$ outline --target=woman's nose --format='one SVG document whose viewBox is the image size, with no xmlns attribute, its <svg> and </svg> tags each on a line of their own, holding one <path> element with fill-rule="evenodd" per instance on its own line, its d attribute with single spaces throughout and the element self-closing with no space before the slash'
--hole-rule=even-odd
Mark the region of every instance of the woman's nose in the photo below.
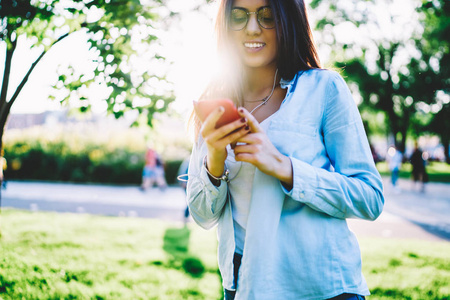
<svg viewBox="0 0 450 300">
<path fill-rule="evenodd" d="M 255 14 L 251 14 L 249 17 L 249 19 L 245 29 L 247 34 L 250 35 L 254 35 L 259 34 L 261 33 L 261 29 L 257 20 L 257 15 Z"/>
</svg>

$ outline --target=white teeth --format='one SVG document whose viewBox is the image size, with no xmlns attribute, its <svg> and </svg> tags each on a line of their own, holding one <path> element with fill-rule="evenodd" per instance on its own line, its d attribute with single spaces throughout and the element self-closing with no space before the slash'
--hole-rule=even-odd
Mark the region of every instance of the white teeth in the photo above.
<svg viewBox="0 0 450 300">
<path fill-rule="evenodd" d="M 264 46 L 264 44 L 262 43 L 244 43 L 244 46 L 248 48 L 259 48 Z"/>
</svg>

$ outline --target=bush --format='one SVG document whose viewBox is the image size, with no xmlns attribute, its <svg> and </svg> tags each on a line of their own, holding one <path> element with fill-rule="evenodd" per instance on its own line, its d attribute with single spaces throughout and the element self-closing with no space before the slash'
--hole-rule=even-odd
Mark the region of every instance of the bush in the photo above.
<svg viewBox="0 0 450 300">
<path fill-rule="evenodd" d="M 55 136 L 51 136 L 35 131 L 18 134 L 5 138 L 4 149 L 8 167 L 4 174 L 7 179 L 30 180 L 41 180 L 75 182 L 105 183 L 122 184 L 140 184 L 142 171 L 145 162 L 144 157 L 146 149 L 145 141 L 139 135 L 133 136 L 133 132 L 130 128 L 126 133 L 115 135 L 114 139 L 101 136 L 84 136 L 76 132 L 64 132 Z M 177 173 L 183 157 L 165 161 L 166 179 L 169 184 L 177 184 Z"/>
</svg>

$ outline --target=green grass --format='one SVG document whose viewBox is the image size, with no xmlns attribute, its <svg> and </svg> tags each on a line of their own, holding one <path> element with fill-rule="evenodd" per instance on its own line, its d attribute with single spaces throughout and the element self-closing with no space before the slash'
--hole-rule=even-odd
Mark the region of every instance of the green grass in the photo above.
<svg viewBox="0 0 450 300">
<path fill-rule="evenodd" d="M 427 172 L 429 176 L 429 182 L 437 182 L 450 183 L 450 165 L 442 162 L 430 162 L 426 167 Z M 410 163 L 404 163 L 401 167 L 399 174 L 400 178 L 412 179 L 411 178 L 412 167 Z M 376 164 L 378 170 L 382 176 L 390 176 L 391 173 L 386 162 L 380 162 Z"/>
<path fill-rule="evenodd" d="M 410 299 L 419 300 L 430 299 L 439 300 L 450 299 L 450 243 L 446 242 L 434 242 L 403 239 L 399 240 L 376 238 L 365 238 L 360 240 L 363 262 L 363 273 L 368 283 L 372 295 L 368 299 Z"/>
<path fill-rule="evenodd" d="M 0 267 L 0 299 L 191 299 L 222 299 L 221 283 L 216 261 L 216 231 L 204 231 L 194 224 L 189 224 L 188 228 L 157 220 L 130 218 L 123 218 L 41 212 L 37 213 L 8 209 L 2 212 L 2 229 Z M 362 252 L 364 273 L 372 293 L 371 299 L 450 299 L 450 289 L 448 284 L 450 277 L 450 242 L 429 242 L 417 240 L 370 239 L 360 239 Z"/>
<path fill-rule="evenodd" d="M 107 217 L 84 215 L 47 213 L 41 212 L 35 213 L 13 210 L 3 210 L 0 267 L 0 299 L 178 299 L 220 299 L 221 287 L 220 276 L 217 271 L 216 254 L 216 240 L 214 231 L 205 231 L 193 225 L 192 230 L 157 220 Z"/>
</svg>

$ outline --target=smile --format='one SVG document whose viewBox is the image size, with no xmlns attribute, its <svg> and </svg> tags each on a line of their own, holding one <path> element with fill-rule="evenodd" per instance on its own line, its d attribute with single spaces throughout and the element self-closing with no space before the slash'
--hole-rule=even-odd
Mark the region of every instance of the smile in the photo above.
<svg viewBox="0 0 450 300">
<path fill-rule="evenodd" d="M 251 43 L 244 43 L 244 45 L 246 48 L 257 49 L 255 48 L 260 48 L 266 45 L 264 44 L 266 43 L 259 43 L 253 42 Z"/>
</svg>

